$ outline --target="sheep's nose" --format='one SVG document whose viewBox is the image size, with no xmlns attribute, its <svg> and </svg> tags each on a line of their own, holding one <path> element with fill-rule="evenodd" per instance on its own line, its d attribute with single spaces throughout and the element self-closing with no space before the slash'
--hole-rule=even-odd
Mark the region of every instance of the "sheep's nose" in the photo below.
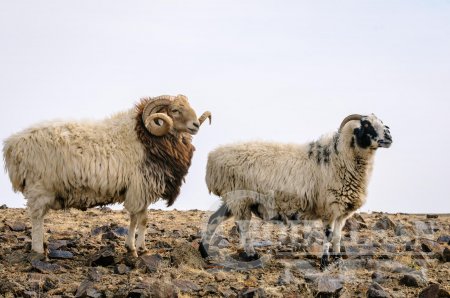
<svg viewBox="0 0 450 298">
<path fill-rule="evenodd" d="M 200 126 L 200 123 L 198 122 L 193 122 L 193 126 L 197 128 L 197 130 Z"/>
</svg>

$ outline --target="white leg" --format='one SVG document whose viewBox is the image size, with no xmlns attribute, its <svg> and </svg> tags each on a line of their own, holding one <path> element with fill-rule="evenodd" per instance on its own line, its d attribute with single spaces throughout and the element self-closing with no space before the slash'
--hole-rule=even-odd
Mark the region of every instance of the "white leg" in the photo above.
<svg viewBox="0 0 450 298">
<path fill-rule="evenodd" d="M 341 219 L 337 219 L 335 222 L 331 240 L 332 246 L 332 250 L 334 254 L 339 254 L 341 250 L 340 249 L 340 245 L 341 235 L 342 229 L 345 223 L 345 220 Z"/>
<path fill-rule="evenodd" d="M 43 223 L 45 214 L 46 214 L 54 200 L 54 197 L 45 197 L 41 196 L 36 198 L 28 198 L 27 203 L 32 226 L 32 250 L 37 253 L 44 254 L 44 227 Z"/>
<path fill-rule="evenodd" d="M 127 239 L 126 240 L 125 245 L 129 253 L 137 257 L 135 242 L 135 238 L 137 222 L 137 214 L 130 214 L 130 222 Z"/>
<path fill-rule="evenodd" d="M 145 245 L 145 237 L 147 229 L 147 211 L 146 209 L 136 214 L 138 215 L 137 216 L 137 222 L 138 228 L 136 244 L 137 249 L 143 250 L 144 251 L 146 250 Z"/>
</svg>

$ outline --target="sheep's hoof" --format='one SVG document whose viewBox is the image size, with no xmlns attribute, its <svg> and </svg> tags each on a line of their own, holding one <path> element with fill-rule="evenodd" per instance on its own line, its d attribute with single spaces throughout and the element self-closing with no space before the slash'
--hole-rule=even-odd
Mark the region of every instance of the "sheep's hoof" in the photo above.
<svg viewBox="0 0 450 298">
<path fill-rule="evenodd" d="M 129 256 L 137 258 L 138 256 L 137 251 L 134 249 L 129 248 L 131 247 L 126 246 L 127 253 Z"/>
<path fill-rule="evenodd" d="M 239 258 L 244 261 L 247 262 L 258 260 L 260 257 L 260 255 L 259 254 L 255 252 L 254 254 L 250 255 L 248 254 L 244 251 L 239 253 Z"/>
<path fill-rule="evenodd" d="M 203 258 L 207 258 L 209 256 L 208 251 L 208 249 L 209 245 L 205 244 L 204 246 L 203 242 L 200 242 L 199 247 L 199 251 L 200 253 Z"/>
<path fill-rule="evenodd" d="M 330 260 L 329 255 L 324 254 L 321 258 L 320 264 L 320 268 L 322 271 L 326 269 L 330 264 Z"/>
</svg>

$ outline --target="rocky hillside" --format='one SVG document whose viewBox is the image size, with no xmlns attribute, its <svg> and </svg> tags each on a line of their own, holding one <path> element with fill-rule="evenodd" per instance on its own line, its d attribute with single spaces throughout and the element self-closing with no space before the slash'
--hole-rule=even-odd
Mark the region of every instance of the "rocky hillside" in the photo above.
<svg viewBox="0 0 450 298">
<path fill-rule="evenodd" d="M 0 211 L 0 297 L 52 297 L 189 297 L 193 296 L 262 297 L 449 297 L 450 287 L 450 215 L 358 214 L 347 222 L 342 243 L 344 254 L 343 259 L 322 272 L 319 268 L 322 240 L 321 225 L 317 222 L 293 222 L 289 228 L 277 223 L 263 223 L 258 220 L 253 220 L 252 229 L 256 248 L 263 257 L 259 260 L 247 263 L 239 259 L 239 241 L 233 221 L 229 221 L 218 230 L 217 236 L 213 240 L 215 254 L 208 260 L 204 261 L 197 252 L 200 233 L 208 218 L 209 213 L 201 211 L 168 211 L 150 210 L 147 243 L 148 251 L 135 258 L 128 256 L 124 247 L 124 238 L 127 233 L 128 215 L 122 211 L 113 211 L 108 208 L 94 209 L 84 212 L 74 210 L 49 213 L 45 220 L 48 254 L 46 259 L 40 260 L 32 257 L 30 253 L 30 223 L 25 209 L 9 209 L 5 207 Z"/>
</svg>

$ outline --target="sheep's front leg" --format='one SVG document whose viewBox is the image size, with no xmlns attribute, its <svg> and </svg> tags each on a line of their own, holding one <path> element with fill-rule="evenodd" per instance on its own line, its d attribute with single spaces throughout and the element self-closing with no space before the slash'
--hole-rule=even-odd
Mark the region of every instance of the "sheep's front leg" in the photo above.
<svg viewBox="0 0 450 298">
<path fill-rule="evenodd" d="M 137 222 L 138 217 L 137 214 L 131 214 L 130 212 L 130 223 L 128 233 L 125 244 L 127 250 L 132 256 L 137 257 L 137 255 L 135 243 L 135 238 Z"/>
<path fill-rule="evenodd" d="M 146 209 L 142 211 L 137 213 L 137 236 L 136 245 L 137 249 L 143 252 L 147 251 L 146 250 L 145 243 L 145 237 L 147 229 L 147 211 Z"/>
<path fill-rule="evenodd" d="M 29 214 L 31 219 L 32 229 L 32 251 L 33 251 L 39 254 L 44 254 L 44 217 L 48 210 L 50 204 L 54 201 L 53 197 L 48 196 L 40 196 L 35 198 L 28 198 L 27 204 L 29 209 Z"/>
<path fill-rule="evenodd" d="M 251 213 L 247 212 L 242 215 L 236 218 L 236 221 L 238 225 L 240 236 L 241 244 L 244 249 L 244 253 L 240 256 L 246 261 L 250 261 L 259 259 L 260 256 L 255 252 L 252 242 L 250 231 L 250 227 Z"/>
<path fill-rule="evenodd" d="M 339 219 L 335 221 L 334 227 L 332 235 L 332 241 L 331 239 L 333 255 L 336 257 L 340 257 L 341 248 L 340 243 L 341 239 L 341 235 L 342 229 L 345 223 L 345 220 L 343 219 Z"/>
<path fill-rule="evenodd" d="M 199 250 L 203 258 L 209 257 L 208 256 L 209 244 L 211 239 L 214 234 L 215 231 L 220 224 L 224 221 L 230 218 L 232 215 L 225 204 L 223 204 L 216 212 L 212 214 L 208 221 L 208 222 L 205 233 L 203 235 L 201 242 L 199 246 Z"/>
</svg>

